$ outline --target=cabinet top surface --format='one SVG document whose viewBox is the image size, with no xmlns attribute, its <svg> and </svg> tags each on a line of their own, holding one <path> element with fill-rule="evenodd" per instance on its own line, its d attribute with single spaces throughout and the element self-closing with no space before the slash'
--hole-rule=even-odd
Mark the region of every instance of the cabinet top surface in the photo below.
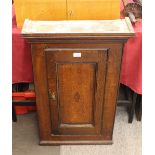
<svg viewBox="0 0 155 155">
<path fill-rule="evenodd" d="M 126 19 L 108 20 L 76 20 L 56 21 L 35 21 L 27 19 L 25 21 L 22 30 L 22 35 L 26 35 L 26 36 L 34 34 L 42 36 L 43 34 L 51 36 L 58 35 L 64 36 L 63 35 L 75 36 L 80 34 L 80 36 L 94 36 L 92 35 L 99 36 L 97 35 L 102 36 L 108 35 L 109 36 L 125 35 L 132 36 L 134 35 L 134 31 L 130 21 L 128 17 L 124 18 Z"/>
</svg>

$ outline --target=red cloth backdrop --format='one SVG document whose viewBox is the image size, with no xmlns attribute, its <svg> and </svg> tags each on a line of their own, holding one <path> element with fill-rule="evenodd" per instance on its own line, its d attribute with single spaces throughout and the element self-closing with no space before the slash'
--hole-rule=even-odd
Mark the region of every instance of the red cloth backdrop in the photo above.
<svg viewBox="0 0 155 155">
<path fill-rule="evenodd" d="M 133 25 L 135 32 L 135 37 L 129 39 L 127 43 L 125 45 L 123 53 L 122 68 L 121 72 L 120 83 L 121 83 L 129 87 L 134 91 L 139 94 L 142 94 L 142 22 L 137 22 L 134 27 Z M 15 17 L 14 6 L 12 12 L 13 10 L 12 16 L 13 14 L 12 22 L 13 20 L 12 31 L 12 40 L 13 44 L 12 49 L 12 68 L 13 72 L 12 73 L 12 83 L 29 82 L 33 82 L 32 62 L 31 57 L 30 45 L 21 37 L 21 29 L 16 28 L 16 22 Z M 121 5 L 120 6 L 122 10 L 123 6 L 123 5 L 121 1 Z M 132 2 L 132 0 L 129 1 Z"/>
<path fill-rule="evenodd" d="M 126 43 L 124 48 L 123 55 L 121 71 L 120 82 L 125 85 L 129 87 L 135 92 L 139 94 L 142 94 L 142 24 L 143 23 L 139 22 L 135 24 L 134 29 L 136 33 L 134 38 L 130 38 L 127 43 Z"/>
<path fill-rule="evenodd" d="M 28 82 L 32 82 L 33 80 L 32 63 L 31 59 L 31 55 L 30 44 L 27 43 L 21 36 L 21 29 L 18 29 L 16 25 L 16 23 L 14 7 L 12 9 L 12 43 L 12 81 L 13 85 L 15 83 Z"/>
<path fill-rule="evenodd" d="M 142 21 L 140 21 L 133 25 L 133 26 L 135 33 L 135 37 L 129 39 L 125 45 L 124 48 L 123 52 L 123 56 L 121 70 L 120 83 L 121 83 L 127 86 L 133 90 L 135 92 L 139 94 L 142 94 Z M 124 8 L 123 3 L 121 0 L 120 10 L 122 10 Z M 134 1 L 132 0 L 128 0 L 128 2 L 132 3 Z"/>
</svg>

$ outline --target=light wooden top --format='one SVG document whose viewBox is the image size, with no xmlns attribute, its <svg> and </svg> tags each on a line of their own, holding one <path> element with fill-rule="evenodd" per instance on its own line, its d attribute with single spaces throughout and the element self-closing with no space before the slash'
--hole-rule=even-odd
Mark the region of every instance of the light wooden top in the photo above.
<svg viewBox="0 0 155 155">
<path fill-rule="evenodd" d="M 134 34 L 134 31 L 132 26 L 128 17 L 124 18 L 126 19 L 108 20 L 77 20 L 57 21 L 35 21 L 26 19 L 23 26 L 22 30 L 22 34 L 78 34 L 114 34 L 112 33 L 119 34 L 125 34 L 123 33 L 130 34 Z"/>
</svg>

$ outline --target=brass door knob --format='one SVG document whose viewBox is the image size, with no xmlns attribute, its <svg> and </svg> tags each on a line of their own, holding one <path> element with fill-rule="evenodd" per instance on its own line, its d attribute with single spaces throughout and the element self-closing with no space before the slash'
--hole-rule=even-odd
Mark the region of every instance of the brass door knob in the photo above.
<svg viewBox="0 0 155 155">
<path fill-rule="evenodd" d="M 53 93 L 49 88 L 49 98 L 53 100 L 56 100 L 56 96 L 54 91 Z"/>
</svg>

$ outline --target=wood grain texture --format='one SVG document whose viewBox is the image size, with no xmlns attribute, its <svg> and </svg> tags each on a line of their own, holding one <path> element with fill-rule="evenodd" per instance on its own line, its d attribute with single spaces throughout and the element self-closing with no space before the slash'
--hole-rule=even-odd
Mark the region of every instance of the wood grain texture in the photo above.
<svg viewBox="0 0 155 155">
<path fill-rule="evenodd" d="M 26 18 L 34 20 L 65 20 L 66 18 L 66 0 L 14 0 L 15 11 L 17 24 L 17 27 L 20 28 L 23 26 L 24 21 Z"/>
<path fill-rule="evenodd" d="M 46 145 L 47 144 L 54 145 L 54 142 L 57 141 L 55 144 L 67 144 L 68 141 L 78 140 L 77 144 L 86 144 L 82 141 L 90 141 L 90 145 L 92 140 L 98 144 L 97 140 L 106 141 L 111 141 L 112 137 L 115 115 L 115 111 L 117 95 L 117 89 L 119 85 L 119 78 L 121 59 L 122 49 L 123 45 L 116 43 L 99 44 L 95 43 L 95 44 L 44 44 L 33 44 L 33 50 L 35 54 L 32 54 L 33 58 L 35 65 L 35 69 L 39 70 L 34 72 L 37 76 L 35 79 L 35 85 L 40 84 L 39 87 L 35 87 L 37 96 L 37 103 L 40 128 L 40 141 L 47 141 Z M 80 65 L 87 64 L 91 69 L 92 62 L 96 63 L 98 64 L 97 71 L 96 76 L 97 74 L 96 82 L 97 80 L 97 95 L 95 95 L 96 105 L 92 107 L 94 111 L 94 123 L 91 127 L 87 122 L 83 123 L 83 126 L 77 125 L 74 126 L 75 120 L 72 123 L 66 124 L 61 123 L 59 114 L 61 113 L 58 102 L 50 99 L 49 100 L 48 91 L 49 88 L 55 91 L 56 94 L 59 93 L 57 87 L 57 75 L 56 64 L 77 63 L 77 61 Z M 73 53 L 80 50 L 83 56 L 79 59 L 73 57 Z M 79 115 L 79 119 L 86 118 Z M 76 113 L 77 112 L 75 108 L 71 109 Z M 65 105 L 65 108 L 69 107 Z M 64 68 L 62 70 L 64 73 Z M 86 112 L 89 113 L 89 110 Z M 89 97 L 92 98 L 92 96 Z"/>
<path fill-rule="evenodd" d="M 102 133 L 104 137 L 104 139 L 108 140 L 112 139 L 113 128 L 114 124 L 116 108 L 117 96 L 118 96 L 119 82 L 120 73 L 121 65 L 122 54 L 123 46 L 121 45 L 117 45 L 119 46 L 111 47 L 110 49 L 109 56 L 108 67 L 106 81 L 106 88 L 104 100 L 104 109 L 103 118 L 103 122 L 107 122 L 102 124 Z"/>
<path fill-rule="evenodd" d="M 38 116 L 39 121 L 40 139 L 45 140 L 47 140 L 51 131 L 51 124 L 47 123 L 51 121 L 50 118 L 50 112 L 48 106 L 49 108 L 48 101 L 47 84 L 46 76 L 46 71 L 44 68 L 46 67 L 45 60 L 45 56 L 43 52 L 39 46 L 33 45 L 32 46 L 32 58 L 33 68 L 34 80 L 36 96 L 36 100 Z M 40 76 L 40 73 L 42 73 L 42 76 Z M 46 115 L 43 114 L 46 113 Z"/>
<path fill-rule="evenodd" d="M 71 63 L 68 63 L 64 64 L 59 64 L 58 66 L 58 70 L 59 90 L 58 88 L 59 95 L 60 113 L 61 118 L 60 119 L 62 124 L 70 124 L 68 123 L 75 124 L 84 124 L 84 123 L 88 124 L 93 123 L 93 108 L 94 100 L 93 102 L 94 90 L 94 65 L 92 64 L 81 64 L 75 63 L 69 64 Z"/>
<path fill-rule="evenodd" d="M 112 19 L 119 19 L 120 17 L 120 0 L 96 0 L 98 1 L 90 0 L 67 0 L 67 18 L 70 20 L 80 20 L 78 19 L 87 20 L 101 20 Z"/>
<path fill-rule="evenodd" d="M 88 19 L 92 20 L 97 19 L 95 20 L 104 19 L 102 20 L 109 19 L 119 19 L 120 17 L 120 1 L 118 0 L 100 0 L 96 1 L 92 0 L 14 0 L 15 11 L 17 23 L 17 28 L 21 28 L 23 24 L 25 19 L 38 20 L 78 20 L 76 19 L 88 20 Z"/>
<path fill-rule="evenodd" d="M 104 87 L 106 72 L 106 65 L 108 50 L 107 48 L 100 48 L 96 49 L 90 48 L 78 48 L 78 46 L 73 49 L 71 48 L 55 48 L 57 49 L 52 48 L 52 44 L 47 46 L 49 47 L 44 50 L 46 54 L 47 63 L 48 87 L 50 89 L 55 93 L 57 97 L 57 101 L 51 101 L 51 113 L 53 121 L 51 122 L 58 122 L 53 124 L 54 134 L 86 134 L 84 135 L 100 133 L 101 131 L 101 122 L 102 110 L 101 112 L 103 101 L 102 94 Z M 73 57 L 73 53 L 81 52 L 81 57 L 79 58 Z M 101 85 L 101 78 L 103 82 Z"/>
<path fill-rule="evenodd" d="M 88 141 L 90 140 L 86 141 L 86 140 L 81 141 L 83 140 L 77 141 L 66 141 L 60 140 L 62 141 L 40 141 L 40 143 L 39 144 L 44 146 L 51 145 L 94 145 L 92 144 L 99 145 L 108 145 L 113 144 L 113 141 L 109 140 L 109 141 L 98 140 L 94 141 Z"/>
</svg>

